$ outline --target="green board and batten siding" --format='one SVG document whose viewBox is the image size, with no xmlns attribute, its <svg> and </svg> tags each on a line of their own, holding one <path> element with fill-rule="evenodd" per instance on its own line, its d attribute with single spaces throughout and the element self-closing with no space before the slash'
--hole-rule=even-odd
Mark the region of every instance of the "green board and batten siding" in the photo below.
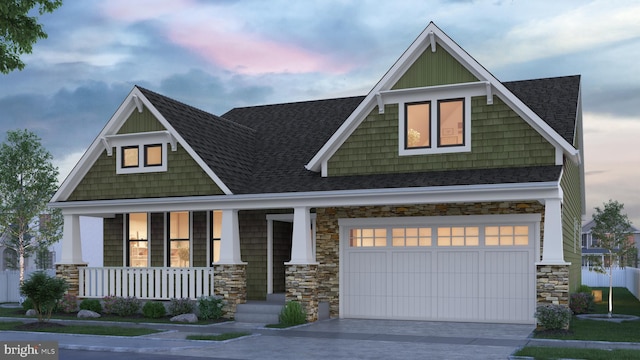
<svg viewBox="0 0 640 360">
<path fill-rule="evenodd" d="M 192 158 L 179 143 L 177 151 L 172 151 L 169 146 L 167 155 L 168 167 L 167 172 L 128 174 L 116 174 L 116 160 L 115 147 L 112 156 L 107 156 L 106 151 L 103 152 L 67 200 L 72 201 L 117 199 L 159 197 L 218 195 L 224 193 Z M 118 131 L 118 134 L 125 134 L 166 130 L 146 107 L 143 112 L 134 111 Z"/>
</svg>

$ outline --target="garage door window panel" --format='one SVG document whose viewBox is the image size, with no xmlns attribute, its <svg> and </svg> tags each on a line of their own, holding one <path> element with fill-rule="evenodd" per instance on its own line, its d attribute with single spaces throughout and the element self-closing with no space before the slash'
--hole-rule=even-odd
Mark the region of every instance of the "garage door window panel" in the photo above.
<svg viewBox="0 0 640 360">
<path fill-rule="evenodd" d="M 432 242 L 432 229 L 427 227 L 395 227 L 391 230 L 392 236 L 392 246 L 397 247 L 418 247 L 431 246 Z"/>
<path fill-rule="evenodd" d="M 360 228 L 358 229 L 352 229 L 350 232 L 350 245 L 353 247 L 383 247 L 387 246 L 387 230 L 383 228 Z"/>
<path fill-rule="evenodd" d="M 510 226 L 506 226 L 485 226 L 485 245 L 490 246 L 525 246 L 529 245 L 529 226 L 524 225 Z"/>
<path fill-rule="evenodd" d="M 437 246 L 479 246 L 479 227 L 437 227 Z"/>
</svg>

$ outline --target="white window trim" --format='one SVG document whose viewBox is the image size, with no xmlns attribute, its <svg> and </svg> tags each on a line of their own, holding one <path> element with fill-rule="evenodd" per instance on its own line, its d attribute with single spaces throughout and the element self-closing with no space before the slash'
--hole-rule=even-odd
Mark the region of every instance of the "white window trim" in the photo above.
<svg viewBox="0 0 640 360">
<path fill-rule="evenodd" d="M 384 104 L 398 104 L 398 150 L 400 156 L 421 155 L 429 154 L 450 153 L 471 152 L 471 98 L 475 96 L 487 96 L 487 103 L 492 104 L 492 97 L 491 88 L 486 81 L 474 82 L 416 88 L 382 91 L 377 94 L 379 112 L 384 114 Z M 444 146 L 438 147 L 437 137 L 438 131 L 438 101 L 464 98 L 464 145 L 458 146 Z M 406 130 L 405 107 L 406 103 L 417 103 L 431 101 L 430 112 L 431 121 L 430 138 L 431 148 L 406 148 Z"/>
<path fill-rule="evenodd" d="M 167 143 L 170 143 L 172 151 L 177 151 L 177 143 L 175 138 L 167 131 L 150 132 L 126 134 L 105 136 L 102 140 L 107 150 L 107 156 L 113 156 L 112 148 L 116 147 L 116 174 L 150 173 L 159 172 L 166 172 L 168 169 L 168 156 Z M 145 146 L 160 144 L 162 147 L 162 165 L 145 166 Z M 122 168 L 122 148 L 138 146 L 138 166 Z"/>
</svg>

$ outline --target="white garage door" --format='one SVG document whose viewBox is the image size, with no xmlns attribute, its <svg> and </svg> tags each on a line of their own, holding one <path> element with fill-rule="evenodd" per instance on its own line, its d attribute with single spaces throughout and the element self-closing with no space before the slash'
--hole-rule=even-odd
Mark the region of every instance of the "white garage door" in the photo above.
<svg viewBox="0 0 640 360">
<path fill-rule="evenodd" d="M 426 224 L 434 218 L 412 219 L 410 225 L 405 218 L 395 219 L 403 224 L 373 225 L 370 218 L 360 225 L 356 219 L 341 224 L 342 244 L 341 317 L 364 318 L 531 323 L 535 309 L 535 297 L 534 234 L 539 225 L 529 217 L 468 216 L 463 224 Z"/>
</svg>

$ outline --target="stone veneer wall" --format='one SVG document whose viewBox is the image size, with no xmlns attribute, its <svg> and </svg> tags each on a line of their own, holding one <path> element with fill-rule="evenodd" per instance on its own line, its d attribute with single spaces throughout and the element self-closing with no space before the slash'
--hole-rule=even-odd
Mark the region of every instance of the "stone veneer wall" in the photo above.
<svg viewBox="0 0 640 360">
<path fill-rule="evenodd" d="M 472 203 L 435 204 L 394 206 L 333 207 L 316 209 L 317 216 L 316 221 L 317 232 L 316 237 L 316 259 L 319 264 L 317 276 L 319 302 L 328 302 L 330 306 L 330 317 L 337 317 L 339 313 L 339 231 L 338 218 L 364 218 L 387 217 L 476 215 L 515 214 L 531 214 L 538 213 L 542 215 L 540 239 L 542 239 L 544 219 L 544 206 L 536 201 L 525 201 L 523 202 L 494 202 Z"/>
<path fill-rule="evenodd" d="M 287 266 L 286 273 L 286 301 L 298 301 L 303 307 L 307 314 L 306 321 L 311 322 L 318 320 L 318 280 L 317 275 L 318 265 L 314 264 L 298 264 Z"/>
<path fill-rule="evenodd" d="M 221 265 L 214 265 L 214 291 L 215 295 L 220 296 L 224 299 L 224 303 L 223 309 L 224 313 L 223 317 L 228 318 L 233 318 L 235 314 L 237 305 L 246 302 L 247 293 L 246 284 L 246 264 L 235 264 Z"/>
<path fill-rule="evenodd" d="M 86 267 L 86 264 L 56 264 L 56 277 L 62 278 L 66 280 L 69 286 L 67 292 L 69 295 L 79 296 L 79 267 Z"/>
<path fill-rule="evenodd" d="M 537 304 L 550 304 L 569 305 L 569 265 L 537 265 L 537 272 L 536 290 L 537 294 Z"/>
</svg>

